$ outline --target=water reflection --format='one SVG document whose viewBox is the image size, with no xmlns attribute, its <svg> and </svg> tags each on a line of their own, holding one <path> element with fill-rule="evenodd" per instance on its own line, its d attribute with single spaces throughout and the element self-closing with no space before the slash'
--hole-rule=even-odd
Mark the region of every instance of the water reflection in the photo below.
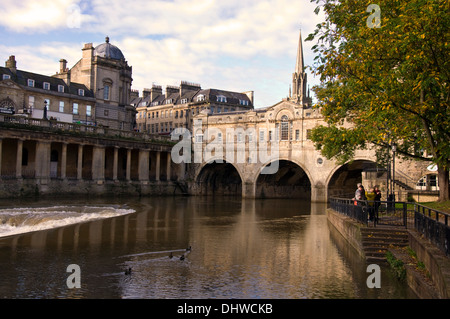
<svg viewBox="0 0 450 319">
<path fill-rule="evenodd" d="M 108 204 L 127 205 L 137 213 L 54 229 L 0 239 L 0 263 L 3 279 L 0 284 L 0 298 L 43 298 L 289 298 L 409 298 L 414 296 L 405 285 L 398 283 L 385 268 L 382 274 L 382 288 L 374 290 L 366 287 L 366 264 L 336 231 L 326 222 L 325 205 L 293 200 L 246 200 L 227 198 L 179 198 L 113 199 Z M 65 268 L 72 263 L 80 265 L 82 289 L 68 289 L 65 283 L 68 275 Z M 192 246 L 192 252 L 181 262 L 179 258 L 187 246 Z M 123 272 L 128 266 L 133 268 L 132 276 L 125 276 Z M 106 204 L 104 200 L 90 200 L 88 204 Z M 61 205 L 71 205 L 71 200 L 59 200 Z M 175 258 L 168 258 L 171 251 Z"/>
</svg>

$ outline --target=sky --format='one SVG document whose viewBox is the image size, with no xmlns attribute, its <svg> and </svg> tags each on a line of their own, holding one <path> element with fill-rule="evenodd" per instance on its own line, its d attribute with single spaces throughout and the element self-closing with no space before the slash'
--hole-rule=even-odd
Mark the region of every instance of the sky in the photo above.
<svg viewBox="0 0 450 319">
<path fill-rule="evenodd" d="M 80 60 L 84 43 L 91 43 L 95 46 L 105 42 L 106 35 L 110 38 L 110 43 L 120 48 L 133 71 L 132 89 L 139 90 L 141 96 L 143 88 L 150 88 L 152 84 L 177 86 L 183 81 L 198 83 L 203 89 L 212 88 L 239 92 L 254 91 L 254 108 L 272 106 L 288 96 L 295 65 L 300 29 L 304 40 L 314 30 L 316 25 L 324 20 L 324 16 L 313 13 L 316 5 L 308 0 L 181 0 L 94 0 L 90 1 L 64 0 L 2 0 L 0 11 L 0 58 L 5 62 L 11 55 L 15 55 L 18 69 L 46 75 L 54 75 L 59 69 L 59 59 L 67 59 L 69 69 Z M 316 41 L 303 42 L 305 66 L 312 66 L 314 55 L 311 49 Z M 311 70 L 307 70 L 309 87 L 319 84 L 319 80 L 313 77 Z"/>
</svg>

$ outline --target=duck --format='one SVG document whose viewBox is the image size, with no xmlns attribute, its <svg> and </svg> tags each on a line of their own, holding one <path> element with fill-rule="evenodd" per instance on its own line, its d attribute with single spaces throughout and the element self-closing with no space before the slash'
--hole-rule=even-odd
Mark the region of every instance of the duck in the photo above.
<svg viewBox="0 0 450 319">
<path fill-rule="evenodd" d="M 126 270 L 125 271 L 125 275 L 131 275 L 132 270 L 131 267 Z"/>
<path fill-rule="evenodd" d="M 185 258 L 185 256 L 183 254 L 180 258 L 180 260 L 184 260 Z"/>
</svg>

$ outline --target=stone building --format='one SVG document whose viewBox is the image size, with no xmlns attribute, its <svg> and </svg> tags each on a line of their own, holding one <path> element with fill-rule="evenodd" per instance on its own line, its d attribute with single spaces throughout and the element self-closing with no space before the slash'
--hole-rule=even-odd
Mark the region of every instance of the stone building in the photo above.
<svg viewBox="0 0 450 319">
<path fill-rule="evenodd" d="M 85 44 L 82 50 L 82 58 L 69 70 L 66 59 L 61 59 L 59 71 L 54 76 L 47 76 L 17 69 L 17 61 L 13 55 L 7 60 L 4 67 L 0 67 L 0 112 L 39 119 L 45 118 L 64 122 L 103 126 L 114 129 L 133 130 L 135 123 L 135 108 L 130 104 L 131 96 L 132 70 L 120 49 L 110 43 L 107 36 L 106 42 L 95 47 L 91 43 Z"/>
<path fill-rule="evenodd" d="M 192 164 L 189 171 L 191 183 L 190 188 L 192 193 L 206 195 L 236 195 L 250 198 L 279 197 L 310 199 L 315 202 L 326 202 L 329 196 L 336 195 L 353 198 L 357 182 L 361 182 L 367 187 L 379 185 L 385 195 L 388 191 L 396 193 L 397 199 L 405 199 L 416 191 L 418 182 L 430 173 L 427 168 L 428 164 L 396 158 L 395 173 L 390 176 L 391 190 L 388 190 L 386 168 L 378 166 L 374 149 L 370 148 L 356 151 L 353 160 L 343 165 L 327 159 L 318 151 L 310 138 L 310 133 L 317 125 L 327 125 L 320 109 L 313 108 L 307 84 L 307 78 L 303 61 L 302 38 L 300 33 L 295 70 L 292 77 L 292 90 L 288 97 L 270 107 L 224 113 L 201 112 L 195 115 L 193 128 L 191 136 L 193 155 L 188 159 Z M 172 155 L 172 159 L 179 155 L 184 160 L 184 155 L 191 156 L 190 150 L 183 150 Z"/>
<path fill-rule="evenodd" d="M 154 85 L 149 89 L 144 89 L 142 98 L 135 98 L 132 103 L 136 106 L 136 125 L 138 130 L 142 132 L 165 134 L 170 134 L 175 128 L 185 128 L 192 129 L 193 123 L 193 117 L 201 112 L 212 114 L 218 114 L 253 109 L 253 91 L 246 92 L 242 93 L 216 89 L 204 89 L 198 84 L 182 81 L 179 86 L 166 86 L 164 95 L 161 85 Z"/>
</svg>

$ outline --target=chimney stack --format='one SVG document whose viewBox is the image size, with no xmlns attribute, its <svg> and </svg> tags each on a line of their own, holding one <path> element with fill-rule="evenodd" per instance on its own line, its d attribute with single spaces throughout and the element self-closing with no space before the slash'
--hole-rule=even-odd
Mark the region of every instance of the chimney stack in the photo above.
<svg viewBox="0 0 450 319">
<path fill-rule="evenodd" d="M 58 62 L 60 62 L 60 73 L 64 73 L 68 71 L 67 68 L 67 61 L 64 59 L 62 59 Z"/>
<path fill-rule="evenodd" d="M 5 67 L 10 69 L 12 71 L 10 72 L 16 73 L 17 69 L 17 65 L 14 54 L 13 56 L 12 54 L 7 61 L 6 60 Z"/>
</svg>

